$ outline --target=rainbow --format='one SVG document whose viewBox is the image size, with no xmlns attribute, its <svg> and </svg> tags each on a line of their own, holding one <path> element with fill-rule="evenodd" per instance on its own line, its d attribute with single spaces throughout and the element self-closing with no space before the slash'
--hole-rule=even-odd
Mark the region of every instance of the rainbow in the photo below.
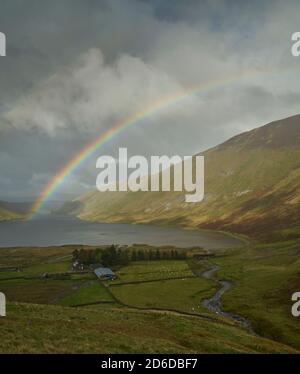
<svg viewBox="0 0 300 374">
<path fill-rule="evenodd" d="M 267 71 L 261 70 L 249 70 L 238 75 L 227 76 L 226 78 L 219 79 L 206 82 L 200 85 L 190 87 L 190 88 L 162 98 L 148 106 L 137 112 L 124 118 L 108 130 L 102 133 L 84 147 L 61 168 L 45 187 L 37 199 L 33 204 L 27 217 L 27 219 L 33 218 L 63 184 L 71 174 L 81 167 L 84 162 L 94 155 L 99 148 L 108 143 L 115 137 L 130 127 L 143 121 L 162 110 L 164 110 L 191 96 L 206 92 L 212 89 L 218 88 L 250 76 L 264 73 Z"/>
</svg>

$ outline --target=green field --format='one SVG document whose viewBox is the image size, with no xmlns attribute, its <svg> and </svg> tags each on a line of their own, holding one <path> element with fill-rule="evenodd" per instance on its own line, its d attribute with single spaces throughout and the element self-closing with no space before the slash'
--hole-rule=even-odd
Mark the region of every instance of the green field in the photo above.
<svg viewBox="0 0 300 374">
<path fill-rule="evenodd" d="M 13 301 L 33 303 L 44 304 L 53 304 L 57 303 L 60 299 L 72 293 L 77 286 L 75 282 L 63 280 L 41 280 L 35 279 L 31 280 L 23 279 L 14 279 L 16 280 L 0 281 L 0 288 L 1 292 L 4 292 L 8 300 L 9 301 Z"/>
<path fill-rule="evenodd" d="M 26 267 L 27 268 L 22 269 L 22 272 L 24 276 L 33 276 L 39 274 L 50 272 L 66 272 L 70 270 L 71 270 L 71 266 L 70 259 L 68 261 L 56 262 L 51 262 L 42 264 L 38 264 Z"/>
<path fill-rule="evenodd" d="M 250 319 L 256 332 L 263 336 L 289 344 L 298 348 L 300 347 L 300 327 L 299 320 L 291 315 L 291 295 L 295 292 L 300 290 L 300 249 L 299 242 L 290 242 L 254 246 L 241 250 L 235 250 L 223 256 L 213 260 L 221 266 L 219 277 L 234 280 L 235 286 L 225 294 L 223 299 L 225 310 L 243 315 Z"/>
<path fill-rule="evenodd" d="M 75 308 L 62 307 L 58 306 L 13 303 L 8 305 L 8 317 L 0 319 L 0 352 L 19 353 L 141 353 L 250 353 L 258 352 L 269 353 L 286 352 L 292 353 L 297 351 L 282 344 L 266 339 L 254 336 L 238 327 L 218 322 L 209 321 L 199 318 L 157 313 L 152 313 L 99 305 L 95 307 Z"/>
<path fill-rule="evenodd" d="M 117 280 L 101 282 L 92 272 L 78 273 L 71 272 L 71 254 L 75 246 L 40 248 L 26 248 L 0 249 L 0 267 L 16 266 L 18 271 L 0 271 L 0 291 L 6 294 L 8 302 L 7 317 L 0 319 L 0 352 L 105 352 L 110 353 L 175 352 L 221 352 L 226 353 L 249 352 L 292 352 L 300 349 L 300 320 L 291 316 L 291 294 L 300 290 L 300 249 L 298 240 L 267 245 L 251 244 L 244 247 L 215 252 L 215 257 L 204 258 L 190 251 L 186 260 L 163 260 L 132 262 L 126 266 L 116 269 Z M 222 296 L 223 310 L 246 317 L 250 320 L 257 336 L 248 331 L 232 319 L 219 316 L 203 307 L 202 301 L 213 296 L 219 288 L 218 279 L 232 280 L 234 286 Z M 202 273 L 214 264 L 220 265 L 220 269 L 212 280 L 203 278 Z M 49 278 L 42 278 L 43 273 L 49 273 Z"/>
<path fill-rule="evenodd" d="M 196 276 L 186 261 L 182 260 L 159 260 L 161 261 L 143 262 L 138 262 L 122 268 L 118 272 L 118 279 L 109 283 L 111 292 L 122 303 L 132 306 L 144 308 L 156 308 L 169 309 L 193 313 L 208 311 L 201 306 L 201 300 L 211 296 L 216 292 L 216 288 L 212 282 Z"/>
<path fill-rule="evenodd" d="M 152 280 L 161 279 L 176 278 L 180 277 L 193 276 L 193 274 L 188 265 L 185 261 L 175 260 L 163 260 L 159 261 L 152 261 L 136 262 L 132 263 L 128 266 L 121 268 L 118 272 L 118 279 L 112 283 L 134 282 Z"/>
<path fill-rule="evenodd" d="M 151 282 L 136 284 L 130 284 L 111 287 L 112 292 L 121 302 L 133 306 L 149 308 L 155 308 L 170 309 L 193 313 L 208 311 L 201 306 L 201 300 L 212 295 L 216 290 L 207 281 L 197 278 L 185 278 L 178 280 L 168 280 L 156 282 Z"/>
<path fill-rule="evenodd" d="M 73 245 L 66 245 L 64 246 L 38 247 L 25 247 L 5 248 L 1 248 L 0 255 L 0 268 L 8 266 L 15 266 L 23 268 L 29 266 L 47 264 L 49 263 L 52 264 L 60 262 L 70 261 L 72 256 L 72 252 L 76 249 L 92 249 L 97 248 L 93 246 Z"/>
<path fill-rule="evenodd" d="M 99 299 L 94 289 L 94 295 L 89 286 L 90 282 L 95 280 L 95 276 L 91 273 L 85 274 L 71 274 L 66 276 L 65 273 L 71 270 L 71 255 L 74 249 L 81 246 L 64 246 L 60 247 L 34 248 L 21 248 L 1 249 L 0 254 L 0 267 L 14 266 L 18 267 L 18 271 L 0 271 L 0 290 L 5 293 L 8 301 L 12 301 L 42 304 L 53 304 L 64 303 L 68 305 L 76 302 L 76 298 L 81 299 L 88 303 Z M 55 274 L 55 278 L 43 278 L 44 273 Z M 99 284 L 99 288 L 103 287 Z"/>
<path fill-rule="evenodd" d="M 75 292 L 63 299 L 59 304 L 66 306 L 73 306 L 92 303 L 103 302 L 114 302 L 114 300 L 110 294 L 107 290 L 98 280 L 94 280 L 87 283 L 83 285 Z"/>
</svg>

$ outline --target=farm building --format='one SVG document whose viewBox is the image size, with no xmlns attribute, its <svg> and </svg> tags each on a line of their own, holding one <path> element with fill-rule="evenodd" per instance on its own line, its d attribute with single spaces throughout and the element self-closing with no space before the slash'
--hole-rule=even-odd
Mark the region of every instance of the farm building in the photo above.
<svg viewBox="0 0 300 374">
<path fill-rule="evenodd" d="M 99 278 L 102 279 L 112 280 L 116 278 L 116 276 L 114 272 L 109 268 L 103 267 L 99 267 L 94 270 L 95 275 Z"/>
<path fill-rule="evenodd" d="M 75 271 L 83 271 L 84 269 L 84 265 L 77 260 L 73 262 L 72 265 L 72 270 Z"/>
</svg>

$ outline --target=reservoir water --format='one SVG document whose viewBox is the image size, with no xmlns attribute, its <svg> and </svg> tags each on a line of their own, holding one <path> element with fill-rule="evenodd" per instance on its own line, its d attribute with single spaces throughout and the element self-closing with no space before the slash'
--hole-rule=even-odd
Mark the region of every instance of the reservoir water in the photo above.
<svg viewBox="0 0 300 374">
<path fill-rule="evenodd" d="M 173 245 L 179 247 L 187 247 L 198 246 L 210 249 L 217 249 L 237 246 L 241 245 L 241 241 L 237 239 L 218 232 L 208 231 L 185 230 L 180 228 L 162 226 L 115 223 L 103 223 L 83 221 L 72 217 L 66 217 L 50 215 L 44 215 L 29 221 L 10 221 L 0 222 L 0 247 L 31 246 L 53 246 L 69 244 L 104 245 L 105 244 L 132 244 L 134 243 L 154 245 Z"/>
</svg>

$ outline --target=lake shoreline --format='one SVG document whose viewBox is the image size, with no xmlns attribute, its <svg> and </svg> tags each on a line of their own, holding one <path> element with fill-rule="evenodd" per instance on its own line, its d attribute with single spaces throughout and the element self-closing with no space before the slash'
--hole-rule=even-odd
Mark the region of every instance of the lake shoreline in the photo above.
<svg viewBox="0 0 300 374">
<path fill-rule="evenodd" d="M 21 247 L 36 246 L 40 247 L 70 245 L 76 243 L 79 245 L 106 245 L 111 244 L 130 245 L 139 243 L 153 245 L 157 246 L 170 245 L 180 248 L 198 247 L 209 249 L 223 249 L 244 246 L 245 242 L 238 238 L 223 232 L 211 230 L 200 230 L 186 229 L 177 226 L 144 224 L 136 223 L 117 223 L 95 222 L 88 221 L 68 216 L 48 215 L 44 215 L 32 220 L 17 220 L 0 222 L 0 247 L 4 248 L 13 247 Z"/>
<path fill-rule="evenodd" d="M 161 222 L 159 224 L 154 222 L 141 222 L 122 220 L 111 220 L 104 221 L 106 220 L 96 221 L 98 220 L 85 219 L 79 216 L 74 216 L 78 219 L 85 222 L 101 223 L 106 224 L 121 224 L 140 225 L 144 225 L 158 227 L 165 227 L 179 229 L 189 232 L 208 233 L 219 234 L 241 241 L 241 244 L 246 245 L 251 244 L 254 240 L 246 235 L 222 230 L 209 229 L 203 228 L 199 228 L 188 226 L 172 224 Z"/>
</svg>

